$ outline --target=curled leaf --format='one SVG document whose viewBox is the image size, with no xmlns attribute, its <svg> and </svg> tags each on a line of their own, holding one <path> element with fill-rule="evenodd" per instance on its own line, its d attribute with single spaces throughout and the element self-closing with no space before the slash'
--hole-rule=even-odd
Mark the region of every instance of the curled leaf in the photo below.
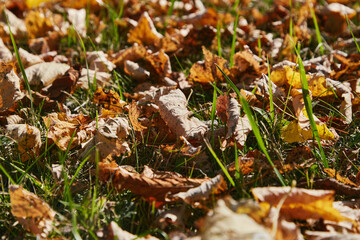
<svg viewBox="0 0 360 240">
<path fill-rule="evenodd" d="M 198 119 L 194 117 L 188 118 L 191 112 L 187 110 L 187 101 L 185 96 L 180 89 L 176 89 L 171 91 L 167 94 L 160 96 L 157 102 L 159 109 L 160 114 L 163 119 L 169 127 L 178 137 L 183 136 L 188 139 L 195 138 L 200 139 L 201 135 L 205 133 L 207 129 L 206 125 Z"/>
<path fill-rule="evenodd" d="M 41 145 L 41 134 L 39 129 L 35 127 L 27 125 L 28 124 L 11 124 L 6 126 L 6 129 L 7 135 L 17 142 L 22 162 L 29 160 L 32 157 L 36 157 L 39 152 Z"/>
</svg>

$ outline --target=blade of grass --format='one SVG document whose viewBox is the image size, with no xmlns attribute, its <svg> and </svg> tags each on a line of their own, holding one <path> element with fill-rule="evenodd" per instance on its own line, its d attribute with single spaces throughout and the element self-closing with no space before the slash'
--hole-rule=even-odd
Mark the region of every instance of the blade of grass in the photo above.
<svg viewBox="0 0 360 240">
<path fill-rule="evenodd" d="M 231 176 L 230 175 L 228 171 L 220 160 L 217 156 L 213 149 L 212 148 L 209 142 L 206 138 L 203 138 L 204 141 L 207 147 L 212 155 L 213 156 L 220 167 L 229 181 L 233 187 L 235 187 L 235 183 Z"/>
<path fill-rule="evenodd" d="M 218 51 L 218 55 L 219 57 L 223 56 L 220 54 L 222 54 L 221 49 L 221 34 L 220 21 L 218 21 L 217 24 L 217 43 Z"/>
<path fill-rule="evenodd" d="M 323 45 L 320 31 L 318 25 L 317 19 L 313 8 L 311 6 L 310 9 L 312 16 L 316 32 L 316 35 L 318 43 L 320 47 L 320 51 L 321 55 L 324 55 L 324 49 Z"/>
<path fill-rule="evenodd" d="M 3 11 L 4 14 L 6 18 L 7 25 L 8 27 L 11 40 L 13 46 L 17 61 L 19 65 L 20 70 L 22 74 L 25 85 L 29 95 L 30 101 L 31 116 L 32 124 L 34 125 L 36 121 L 35 120 L 34 118 L 35 114 L 33 103 L 33 99 L 29 82 L 23 65 L 18 51 L 17 45 L 15 41 L 14 37 L 11 30 L 9 22 L 8 17 L 5 11 Z"/>
<path fill-rule="evenodd" d="M 360 47 L 357 42 L 355 37 L 352 31 L 349 20 L 348 21 L 348 17 L 346 14 L 346 19 L 348 27 L 355 43 L 358 51 L 360 54 Z"/>
<path fill-rule="evenodd" d="M 236 38 L 237 34 L 236 35 L 238 22 L 239 14 L 240 13 L 237 13 L 234 24 L 234 30 L 233 28 L 234 32 L 232 38 L 231 52 L 230 59 L 230 69 L 233 65 L 233 57 L 235 53 Z"/>
<path fill-rule="evenodd" d="M 301 84 L 303 96 L 303 98 L 306 110 L 310 123 L 313 135 L 317 141 L 320 152 L 320 156 L 325 168 L 329 167 L 324 151 L 321 144 L 321 141 L 317 128 L 313 115 L 311 100 L 309 92 L 309 89 L 306 77 L 305 69 L 300 55 L 300 51 L 298 49 L 294 48 L 297 54 L 297 57 L 299 65 L 299 70 L 301 78 Z"/>
<path fill-rule="evenodd" d="M 269 96 L 270 112 L 271 120 L 273 123 L 275 116 L 274 108 L 273 97 L 272 86 L 270 70 L 269 60 L 267 57 L 267 68 L 268 72 L 269 86 Z"/>
<path fill-rule="evenodd" d="M 211 114 L 211 141 L 213 147 L 214 145 L 214 122 L 216 111 L 216 100 L 217 98 L 216 89 L 214 86 L 213 95 L 213 100 Z"/>
<path fill-rule="evenodd" d="M 254 134 L 257 140 L 258 144 L 260 148 L 266 156 L 277 177 L 283 186 L 287 186 L 284 179 L 272 161 L 266 149 L 265 144 L 261 136 L 261 134 L 257 124 L 254 119 L 252 113 L 251 109 L 246 100 L 241 94 L 239 90 L 235 85 L 221 69 L 218 65 L 216 65 L 218 69 L 222 72 L 223 76 L 226 78 L 228 83 L 231 87 L 237 94 L 240 99 L 241 104 L 248 118 Z"/>
<path fill-rule="evenodd" d="M 75 31 L 77 35 L 82 49 L 84 54 L 85 63 L 87 71 L 88 84 L 89 88 L 90 92 L 89 90 L 90 97 L 92 97 L 94 89 L 93 89 L 94 87 L 91 82 L 90 78 L 89 69 L 88 63 L 86 55 L 86 50 L 85 45 L 82 39 L 82 38 L 79 33 L 75 30 L 74 26 L 72 26 L 73 30 Z M 96 89 L 96 86 L 95 87 Z"/>
</svg>

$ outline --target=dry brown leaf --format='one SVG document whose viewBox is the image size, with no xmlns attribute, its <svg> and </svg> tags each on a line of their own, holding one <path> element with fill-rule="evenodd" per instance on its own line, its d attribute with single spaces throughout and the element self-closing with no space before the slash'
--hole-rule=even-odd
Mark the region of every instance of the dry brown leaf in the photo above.
<svg viewBox="0 0 360 240">
<path fill-rule="evenodd" d="M 70 150 L 71 149 L 79 145 L 85 141 L 90 137 L 84 130 L 80 130 L 80 126 L 86 122 L 81 115 L 77 118 L 73 118 L 69 117 L 64 113 L 52 113 L 43 118 L 43 120 L 48 129 L 48 134 L 47 138 L 53 142 L 63 151 L 65 151 L 69 145 L 71 140 Z M 76 132 L 72 140 L 71 139 L 74 133 Z"/>
<path fill-rule="evenodd" d="M 26 68 L 36 64 L 44 62 L 44 60 L 40 57 L 36 55 L 30 53 L 22 48 L 19 48 L 19 54 L 22 62 L 24 66 L 24 68 Z"/>
<path fill-rule="evenodd" d="M 98 122 L 98 130 L 93 138 L 91 139 L 83 145 L 83 153 L 80 155 L 84 158 L 90 155 L 90 160 L 95 161 L 98 151 L 98 156 L 100 161 L 109 160 L 116 156 L 120 156 L 123 154 L 130 154 L 131 151 L 128 144 L 125 140 L 128 135 L 130 131 L 130 127 L 127 118 L 119 117 L 111 118 L 104 119 L 100 119 Z"/>
<path fill-rule="evenodd" d="M 77 82 L 77 86 L 85 89 L 89 89 L 89 85 L 88 84 L 90 78 L 90 83 L 92 84 L 95 77 L 96 81 L 96 88 L 102 88 L 107 86 L 110 85 L 111 79 L 111 74 L 106 72 L 100 72 L 89 69 L 84 68 L 81 70 L 81 74 L 80 77 Z M 89 73 L 89 77 L 88 75 Z"/>
<path fill-rule="evenodd" d="M 30 38 L 44 37 L 48 34 L 46 33 L 53 30 L 53 28 L 52 21 L 42 13 L 38 11 L 30 11 L 27 15 L 25 19 L 25 24 Z"/>
<path fill-rule="evenodd" d="M 58 76 L 51 84 L 41 89 L 41 94 L 46 96 L 50 98 L 51 100 L 55 100 L 59 102 L 63 102 L 67 98 L 69 94 L 73 93 L 73 91 L 80 76 L 80 69 L 79 71 L 80 66 L 78 65 L 79 66 L 70 67 L 62 76 Z"/>
<path fill-rule="evenodd" d="M 32 157 L 36 157 L 39 152 L 41 145 L 41 134 L 39 129 L 35 127 L 27 125 L 28 124 L 11 124 L 6 126 L 6 132 L 8 136 L 17 142 L 21 159 L 23 162 L 28 160 Z"/>
<path fill-rule="evenodd" d="M 3 41 L 1 37 L 0 38 L 0 59 L 5 62 L 9 62 L 13 60 L 13 56 L 11 52 L 6 46 Z"/>
<path fill-rule="evenodd" d="M 226 75 L 230 75 L 230 72 L 228 68 L 228 64 L 226 60 L 220 57 L 213 54 L 203 46 L 202 49 L 204 56 L 204 61 L 199 61 L 193 64 L 193 65 L 190 70 L 189 79 L 189 81 L 191 81 L 203 83 L 213 82 L 217 80 L 219 80 L 223 82 L 226 81 L 224 77 L 216 65 L 217 65 L 224 71 Z"/>
<path fill-rule="evenodd" d="M 139 111 L 136 103 L 134 102 L 132 102 L 129 106 L 129 117 L 131 124 L 133 127 L 135 131 L 142 131 L 147 128 L 139 123 L 138 118 L 140 116 L 140 112 Z"/>
<path fill-rule="evenodd" d="M 343 221 L 352 221 L 349 219 L 341 215 L 337 210 L 333 208 L 334 195 L 334 191 L 324 190 L 312 190 L 299 188 L 281 187 L 262 187 L 258 188 L 253 188 L 252 192 L 255 198 L 259 202 L 267 202 L 276 208 L 281 201 L 284 201 L 281 207 L 280 216 L 286 219 L 298 219 L 302 220 L 313 219 L 317 220 L 322 219 L 338 222 Z"/>
<path fill-rule="evenodd" d="M 167 94 L 160 96 L 158 101 L 156 102 L 159 108 L 160 115 L 169 127 L 178 137 L 183 136 L 187 139 L 194 139 L 192 138 L 200 139 L 203 134 L 207 131 L 207 126 L 198 119 L 194 117 L 188 118 L 193 113 L 187 109 L 187 100 L 184 94 L 180 89 L 176 89 L 171 91 Z"/>
<path fill-rule="evenodd" d="M 124 166 L 119 166 L 114 162 L 109 163 L 107 162 L 99 162 L 99 176 L 102 181 L 111 181 L 114 186 L 124 190 L 131 190 L 134 194 L 142 196 L 147 199 L 165 203 L 166 194 L 172 193 L 173 194 L 180 192 L 187 191 L 187 190 L 198 186 L 202 183 L 207 181 L 210 179 L 193 179 L 182 177 L 178 174 L 171 172 L 152 171 L 149 167 L 144 168 L 144 175 L 130 170 Z"/>
<path fill-rule="evenodd" d="M 140 240 L 159 240 L 159 239 L 150 235 L 148 235 L 144 237 L 139 237 L 128 232 L 119 227 L 116 222 L 113 221 L 109 224 L 108 229 L 109 233 L 106 239 L 111 240 L 117 239 L 120 240 L 131 240 L 135 239 Z"/>
<path fill-rule="evenodd" d="M 15 39 L 21 39 L 27 36 L 28 34 L 26 26 L 24 20 L 23 20 L 19 18 L 13 13 L 7 9 L 4 9 L 4 12 L 7 16 L 10 28 L 13 35 Z M 2 25 L 3 29 L 8 36 L 10 35 L 10 33 L 8 27 L 6 23 L 1 22 L 0 25 Z M 6 39 L 9 40 L 11 39 Z"/>
<path fill-rule="evenodd" d="M 175 194 L 168 195 L 166 198 L 167 201 L 176 201 L 180 199 L 186 203 L 193 206 L 198 207 L 202 207 L 201 201 L 204 201 L 209 200 L 211 195 L 214 194 L 214 195 L 222 193 L 227 190 L 227 185 L 224 179 L 221 175 L 217 175 L 217 176 L 203 183 L 199 186 L 188 190 L 188 191 Z"/>
<path fill-rule="evenodd" d="M 119 94 L 112 90 L 106 91 L 105 92 L 102 88 L 98 88 L 94 94 L 94 101 L 95 103 L 99 103 L 101 104 L 103 108 L 110 110 L 111 110 L 117 113 L 121 113 L 123 111 L 123 107 L 127 104 L 120 98 Z"/>
<path fill-rule="evenodd" d="M 258 74 L 262 73 L 264 70 L 265 69 L 261 69 L 260 64 L 259 62 L 263 60 L 259 59 L 256 55 L 254 55 L 248 46 L 245 46 L 245 50 L 235 53 L 234 58 L 233 56 L 234 66 L 238 68 L 240 72 L 249 71 L 254 71 Z"/>
<path fill-rule="evenodd" d="M 24 94 L 21 92 L 20 87 L 20 80 L 15 71 L 14 66 L 15 65 L 2 63 L 0 61 L 0 87 L 1 85 L 0 92 L 0 112 L 3 112 L 10 109 L 16 102 L 23 98 Z"/>
<path fill-rule="evenodd" d="M 86 57 L 89 65 L 89 69 L 94 70 L 98 72 L 110 72 L 115 68 L 115 64 L 108 60 L 108 55 L 106 54 L 102 51 L 95 51 L 91 52 L 86 52 Z"/>
<path fill-rule="evenodd" d="M 129 60 L 126 60 L 125 63 L 124 68 L 124 72 L 130 76 L 133 79 L 137 81 L 143 82 L 144 81 L 150 77 L 150 72 L 143 68 L 137 63 L 133 62 Z"/>
<path fill-rule="evenodd" d="M 325 19 L 325 31 L 333 35 L 338 35 L 344 32 L 347 28 L 346 16 L 350 19 L 356 16 L 356 11 L 353 9 L 342 4 L 338 3 L 331 3 L 323 7 L 321 14 L 322 13 L 324 15 Z"/>
<path fill-rule="evenodd" d="M 68 20 L 71 22 L 74 27 L 74 28 L 82 37 L 86 37 L 86 10 L 85 8 L 81 9 L 77 9 L 70 8 L 66 9 L 68 15 L 67 16 Z"/>
<path fill-rule="evenodd" d="M 237 213 L 229 208 L 224 200 L 218 200 L 215 208 L 208 215 L 205 219 L 204 224 L 201 229 L 201 235 L 202 239 L 210 240 L 214 240 L 247 239 L 264 239 L 268 240 L 272 239 L 270 234 L 270 230 L 259 224 L 252 218 L 246 214 L 241 214 Z M 253 210 L 249 209 L 250 213 Z"/>
<path fill-rule="evenodd" d="M 50 85 L 51 84 L 59 77 L 64 75 L 70 68 L 70 66 L 66 64 L 49 62 L 51 63 L 44 62 L 46 63 L 40 63 L 29 67 L 25 69 L 25 72 L 28 79 L 30 85 L 35 86 L 41 86 L 41 87 Z"/>
<path fill-rule="evenodd" d="M 17 185 L 10 185 L 9 189 L 11 205 L 12 209 L 11 212 L 23 226 L 25 229 L 29 230 L 32 234 L 40 236 L 42 238 L 46 238 L 52 229 L 52 223 L 54 219 L 56 213 L 49 205 L 39 198 L 34 194 L 25 190 Z"/>
<path fill-rule="evenodd" d="M 343 183 L 356 187 L 358 187 L 358 185 L 357 185 L 349 179 L 342 176 L 334 169 L 329 168 L 325 168 L 324 171 L 326 173 L 331 177 L 336 179 L 338 181 L 342 183 Z"/>
<path fill-rule="evenodd" d="M 138 21 L 137 26 L 133 29 L 130 30 L 128 36 L 128 42 L 131 43 L 136 43 L 144 45 L 153 45 L 163 37 L 160 33 L 158 33 L 148 13 L 144 12 Z"/>
<path fill-rule="evenodd" d="M 123 68 L 124 68 L 125 62 L 125 61 L 129 60 L 130 61 L 135 62 L 140 59 L 144 57 L 147 53 L 147 51 L 145 47 L 141 45 L 134 44 L 133 46 L 122 50 L 115 54 L 113 62 L 117 66 Z"/>
</svg>

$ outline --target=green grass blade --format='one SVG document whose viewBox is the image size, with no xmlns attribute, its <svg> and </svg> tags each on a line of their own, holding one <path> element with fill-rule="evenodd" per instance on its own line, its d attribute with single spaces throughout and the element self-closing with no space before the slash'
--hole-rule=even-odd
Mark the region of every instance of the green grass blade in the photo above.
<svg viewBox="0 0 360 240">
<path fill-rule="evenodd" d="M 320 152 L 320 156 L 325 168 L 329 167 L 324 151 L 321 144 L 321 141 L 317 128 L 313 115 L 311 100 L 309 92 L 309 89 L 306 77 L 305 68 L 304 68 L 302 60 L 298 50 L 295 48 L 296 53 L 297 51 L 297 56 L 299 64 L 299 70 L 301 78 L 301 82 L 303 97 L 304 102 L 306 110 L 310 123 L 313 135 L 317 141 Z"/>
<path fill-rule="evenodd" d="M 275 117 L 274 106 L 273 99 L 272 84 L 271 80 L 270 67 L 268 57 L 267 59 L 267 65 L 269 66 L 267 66 L 269 82 L 269 97 L 270 111 L 271 121 L 273 122 Z"/>
<path fill-rule="evenodd" d="M 213 100 L 211 112 L 211 141 L 213 147 L 214 145 L 214 123 L 216 112 L 216 102 L 217 98 L 216 89 L 214 86 L 213 95 Z"/>
<path fill-rule="evenodd" d="M 233 28 L 234 32 L 232 38 L 231 52 L 230 59 L 230 69 L 233 65 L 233 57 L 235 53 L 236 38 L 237 34 L 236 35 L 237 27 L 238 23 L 239 13 L 237 13 L 234 24 L 234 30 Z"/>
<path fill-rule="evenodd" d="M 316 32 L 316 35 L 318 43 L 320 46 L 320 51 L 321 55 L 324 55 L 324 49 L 322 41 L 321 35 L 318 24 L 316 16 L 313 8 L 311 6 L 310 9 L 312 16 Z"/>
<path fill-rule="evenodd" d="M 34 125 L 36 121 L 35 120 L 34 118 L 35 114 L 33 103 L 33 99 L 31 91 L 31 89 L 26 73 L 20 57 L 16 43 L 10 27 L 8 17 L 5 11 L 3 12 L 6 18 L 7 25 L 8 27 L 11 40 L 13 46 L 17 61 L 19 65 L 20 70 L 22 74 L 25 85 L 29 95 L 30 100 L 31 116 L 32 124 Z"/>
<path fill-rule="evenodd" d="M 348 17 L 346 14 L 346 19 L 348 27 L 355 43 L 358 51 L 360 54 L 360 47 L 357 42 L 355 37 L 351 28 L 350 23 L 348 19 Z"/>
<path fill-rule="evenodd" d="M 221 69 L 218 65 L 216 65 L 218 69 L 222 72 L 223 76 L 227 79 L 227 81 L 231 87 L 237 94 L 240 99 L 241 104 L 248 118 L 254 134 L 257 140 L 258 144 L 260 148 L 266 156 L 276 175 L 279 180 L 283 186 L 287 186 L 284 179 L 278 170 L 273 163 L 266 149 L 265 144 L 261 136 L 261 134 L 257 124 L 254 119 L 252 113 L 251 109 L 246 100 L 241 94 L 239 90 L 235 85 Z"/>
<path fill-rule="evenodd" d="M 221 45 L 221 32 L 220 23 L 218 20 L 217 27 L 217 42 L 218 52 L 218 56 L 220 57 L 222 56 Z"/>
<path fill-rule="evenodd" d="M 215 159 L 222 170 L 229 181 L 233 187 L 235 187 L 235 183 L 231 176 L 230 175 L 227 169 L 226 168 L 217 156 L 213 149 L 212 148 L 209 142 L 205 137 L 204 139 L 203 139 L 210 152 Z"/>
</svg>

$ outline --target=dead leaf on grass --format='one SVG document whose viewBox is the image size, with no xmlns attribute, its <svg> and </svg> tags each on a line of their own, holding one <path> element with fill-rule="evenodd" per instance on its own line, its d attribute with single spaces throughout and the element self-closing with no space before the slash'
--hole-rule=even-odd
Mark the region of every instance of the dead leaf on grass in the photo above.
<svg viewBox="0 0 360 240">
<path fill-rule="evenodd" d="M 52 22 L 49 18 L 39 11 L 35 11 L 31 10 L 27 15 L 25 19 L 25 24 L 30 38 L 45 37 L 47 33 L 48 32 L 53 30 L 53 26 Z"/>
<path fill-rule="evenodd" d="M 140 115 L 140 113 L 138 109 L 137 104 L 133 101 L 129 106 L 129 117 L 131 124 L 133 127 L 135 131 L 142 131 L 147 128 L 139 123 L 138 118 Z"/>
<path fill-rule="evenodd" d="M 20 87 L 20 80 L 16 73 L 13 65 L 11 64 L 0 63 L 0 86 L 1 84 L 0 93 L 0 111 L 3 112 L 10 109 L 16 102 L 23 98 L 24 94 L 21 92 Z"/>
<path fill-rule="evenodd" d="M 151 201 L 152 200 L 159 202 L 166 202 L 166 195 L 170 193 L 173 194 L 186 191 L 199 185 L 204 182 L 209 181 L 209 179 L 201 179 L 180 177 L 181 175 L 171 172 L 154 171 L 147 166 L 144 170 L 145 174 L 140 174 L 135 171 L 131 171 L 124 166 L 119 166 L 114 162 L 109 163 L 107 162 L 101 162 L 99 165 L 99 176 L 102 181 L 111 181 L 113 185 L 121 189 L 131 190 L 134 194 L 139 195 Z"/>
<path fill-rule="evenodd" d="M 25 124 L 11 124 L 6 126 L 6 132 L 8 136 L 17 142 L 21 159 L 24 162 L 28 160 L 32 157 L 37 157 L 38 154 L 41 146 L 41 134 L 39 129 L 35 127 Z"/>
<path fill-rule="evenodd" d="M 47 138 L 57 145 L 63 152 L 68 148 L 71 141 L 70 149 L 80 145 L 82 142 L 86 141 L 89 137 L 85 131 L 80 129 L 81 124 L 85 124 L 86 120 L 81 114 L 78 118 L 73 118 L 69 117 L 64 113 L 51 113 L 44 117 L 43 116 L 43 120 L 48 129 L 48 134 Z M 74 134 L 72 141 L 71 139 Z"/>
<path fill-rule="evenodd" d="M 230 72 L 228 68 L 228 64 L 226 60 L 225 59 L 215 55 L 208 50 L 203 46 L 202 49 L 204 56 L 204 61 L 199 61 L 193 64 L 193 65 L 190 70 L 189 79 L 189 81 L 191 81 L 203 83 L 216 82 L 214 81 L 219 80 L 222 82 L 226 82 L 225 78 L 217 67 L 216 65 L 218 65 L 225 73 L 225 74 L 229 76 Z"/>
<path fill-rule="evenodd" d="M 209 200 L 211 195 L 214 195 L 222 193 L 227 190 L 227 185 L 224 179 L 221 175 L 217 175 L 217 176 L 203 183 L 199 186 L 188 190 L 189 191 L 173 194 L 167 195 L 166 198 L 167 201 L 176 201 L 180 199 L 186 203 L 193 206 L 198 207 L 203 207 L 202 202 L 203 201 Z"/>
<path fill-rule="evenodd" d="M 42 87 L 47 86 L 53 83 L 56 79 L 57 78 L 64 75 L 70 68 L 70 66 L 66 64 L 49 62 L 51 63 L 43 62 L 45 63 L 40 63 L 29 67 L 25 69 L 25 72 L 28 79 L 30 85 L 34 86 L 38 86 Z"/>
<path fill-rule="evenodd" d="M 159 239 L 150 235 L 148 235 L 144 237 L 140 237 L 132 234 L 124 230 L 118 226 L 116 222 L 113 221 L 109 224 L 108 229 L 108 234 L 106 239 L 111 240 L 115 239 L 124 240 L 131 240 L 135 239 L 140 240 L 159 240 Z"/>
<path fill-rule="evenodd" d="M 115 111 L 113 112 L 117 113 L 121 113 L 123 110 L 123 108 L 126 104 L 126 102 L 122 100 L 121 99 L 119 95 L 119 94 L 112 90 L 107 91 L 103 91 L 105 90 L 101 88 L 98 88 L 94 94 L 94 102 L 96 103 L 100 103 L 104 109 Z"/>
<path fill-rule="evenodd" d="M 188 118 L 193 113 L 187 109 L 187 100 L 184 94 L 180 89 L 176 89 L 171 91 L 167 94 L 161 96 L 157 102 L 159 109 L 160 114 L 163 119 L 169 127 L 178 137 L 183 136 L 188 139 L 197 138 L 195 139 L 200 139 L 203 134 L 207 131 L 207 126 L 198 119 L 194 117 Z"/>
<path fill-rule="evenodd" d="M 334 195 L 334 191 L 324 190 L 312 190 L 299 188 L 281 187 L 261 187 L 259 188 L 253 188 L 252 192 L 255 198 L 259 202 L 266 202 L 275 207 L 282 201 L 284 201 L 281 206 L 280 215 L 281 216 L 287 219 L 297 219 L 302 220 L 313 219 L 317 220 L 322 219 L 338 222 L 343 221 L 352 221 L 349 219 L 341 215 L 337 210 L 333 208 Z"/>
<path fill-rule="evenodd" d="M 9 189 L 11 205 L 12 209 L 11 211 L 12 213 L 22 225 L 25 229 L 31 232 L 32 234 L 40 236 L 42 238 L 46 238 L 52 229 L 52 223 L 54 219 L 56 213 L 49 205 L 39 198 L 34 194 L 22 188 L 17 185 L 10 185 Z"/>
<path fill-rule="evenodd" d="M 137 26 L 133 29 L 130 30 L 128 36 L 128 42 L 131 43 L 136 43 L 144 45 L 153 45 L 163 37 L 160 33 L 158 33 L 148 13 L 149 12 L 144 12 L 138 21 Z"/>
<path fill-rule="evenodd" d="M 87 142 L 83 144 L 81 157 L 84 158 L 90 155 L 90 160 L 95 161 L 97 153 L 100 161 L 109 160 L 116 156 L 120 156 L 123 154 L 129 155 L 131 151 L 128 144 L 125 139 L 128 135 L 130 131 L 130 127 L 127 118 L 121 117 L 109 118 L 104 119 L 100 119 L 98 122 L 98 129 L 94 137 Z"/>
</svg>

